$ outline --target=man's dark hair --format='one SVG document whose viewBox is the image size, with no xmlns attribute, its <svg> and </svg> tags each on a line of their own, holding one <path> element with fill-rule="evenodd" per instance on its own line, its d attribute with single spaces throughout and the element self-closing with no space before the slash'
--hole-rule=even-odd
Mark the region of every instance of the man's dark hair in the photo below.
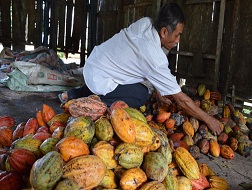
<svg viewBox="0 0 252 190">
<path fill-rule="evenodd" d="M 154 23 L 154 27 L 155 27 L 157 31 L 160 31 L 162 27 L 166 27 L 168 29 L 169 35 L 175 30 L 178 23 L 183 23 L 185 22 L 184 18 L 184 14 L 182 10 L 178 4 L 174 3 L 165 3 L 161 8 Z"/>
</svg>

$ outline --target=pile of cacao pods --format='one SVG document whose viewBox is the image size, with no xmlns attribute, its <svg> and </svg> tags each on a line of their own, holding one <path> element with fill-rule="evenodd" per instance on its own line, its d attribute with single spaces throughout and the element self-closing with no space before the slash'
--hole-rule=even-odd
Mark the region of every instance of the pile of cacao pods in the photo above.
<svg viewBox="0 0 252 190">
<path fill-rule="evenodd" d="M 31 118 L 19 124 L 15 124 L 15 120 L 10 116 L 0 116 L 0 171 L 0 188 L 16 190 L 25 189 L 36 190 L 93 189 L 114 189 L 131 190 L 138 189 L 143 190 L 154 189 L 163 190 L 184 189 L 188 190 L 205 189 L 230 189 L 229 185 L 225 179 L 219 176 L 205 163 L 197 163 L 199 153 L 205 154 L 210 153 L 214 156 L 222 156 L 228 159 L 232 159 L 234 155 L 232 151 L 235 151 L 227 139 L 224 143 L 224 138 L 213 136 L 204 124 L 196 119 L 185 114 L 174 102 L 170 105 L 158 106 L 154 95 L 148 104 L 137 109 L 130 108 L 123 101 L 117 101 L 109 109 L 96 95 L 72 100 L 62 106 L 62 113 L 56 113 L 49 105 L 43 104 L 41 109 Z M 234 126 L 229 127 L 233 130 L 226 133 L 226 125 L 230 125 L 231 118 L 222 119 L 224 131 L 229 138 L 237 138 L 238 146 L 241 141 L 235 136 L 238 130 L 234 130 Z M 249 147 L 248 139 L 244 137 L 245 147 Z M 240 137 L 244 134 L 239 130 Z"/>
</svg>

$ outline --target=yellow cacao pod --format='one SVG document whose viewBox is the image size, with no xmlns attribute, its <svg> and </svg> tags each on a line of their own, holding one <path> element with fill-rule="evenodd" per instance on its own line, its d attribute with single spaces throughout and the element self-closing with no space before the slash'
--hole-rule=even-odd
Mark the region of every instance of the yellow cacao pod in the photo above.
<svg viewBox="0 0 252 190">
<path fill-rule="evenodd" d="M 198 165 L 196 161 L 192 156 L 186 149 L 182 147 L 178 147 L 173 154 L 175 160 L 182 172 L 187 178 L 192 179 L 199 179 L 200 175 L 199 169 Z"/>
</svg>

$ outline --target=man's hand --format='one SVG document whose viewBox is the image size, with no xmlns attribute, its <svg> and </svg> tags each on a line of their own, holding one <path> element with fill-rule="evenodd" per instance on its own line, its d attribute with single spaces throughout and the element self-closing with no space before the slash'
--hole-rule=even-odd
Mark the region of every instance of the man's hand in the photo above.
<svg viewBox="0 0 252 190">
<path fill-rule="evenodd" d="M 209 129 L 213 132 L 214 135 L 219 135 L 223 130 L 223 125 L 216 119 L 212 117 L 211 117 L 206 124 L 207 124 Z"/>
</svg>

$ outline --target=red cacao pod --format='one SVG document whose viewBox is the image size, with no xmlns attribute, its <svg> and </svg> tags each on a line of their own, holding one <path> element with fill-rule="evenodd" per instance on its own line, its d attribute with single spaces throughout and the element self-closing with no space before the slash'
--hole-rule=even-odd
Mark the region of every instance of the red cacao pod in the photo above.
<svg viewBox="0 0 252 190">
<path fill-rule="evenodd" d="M 26 123 L 25 127 L 24 128 L 23 137 L 29 134 L 35 134 L 38 128 L 38 123 L 36 118 L 30 118 Z"/>
<path fill-rule="evenodd" d="M 10 165 L 12 169 L 20 173 L 26 175 L 24 174 L 29 174 L 30 170 L 31 170 L 32 166 L 36 160 L 36 157 L 32 152 L 25 149 L 19 148 L 11 150 L 9 158 Z"/>
<path fill-rule="evenodd" d="M 0 187 L 4 189 L 5 190 L 18 190 L 22 189 L 22 186 L 24 182 L 22 175 L 16 172 L 12 171 L 4 171 L 0 173 Z"/>
<path fill-rule="evenodd" d="M 0 127 L 0 144 L 1 144 L 7 147 L 10 147 L 12 143 L 13 142 L 12 137 L 13 132 L 12 129 L 6 126 L 2 126 L 4 127 Z"/>
<path fill-rule="evenodd" d="M 6 126 L 10 128 L 12 128 L 14 126 L 15 122 L 14 118 L 13 118 L 9 116 L 0 116 L 0 128 L 2 126 Z"/>
<path fill-rule="evenodd" d="M 47 132 L 38 132 L 40 133 L 35 133 L 37 134 L 33 135 L 33 138 L 41 140 L 42 142 L 47 139 L 51 137 L 53 135 L 51 133 Z"/>
<path fill-rule="evenodd" d="M 26 122 L 20 122 L 22 123 L 18 124 L 16 128 L 13 132 L 13 133 L 12 137 L 13 141 L 19 138 L 22 138 L 23 136 L 24 126 L 25 128 Z"/>
</svg>

